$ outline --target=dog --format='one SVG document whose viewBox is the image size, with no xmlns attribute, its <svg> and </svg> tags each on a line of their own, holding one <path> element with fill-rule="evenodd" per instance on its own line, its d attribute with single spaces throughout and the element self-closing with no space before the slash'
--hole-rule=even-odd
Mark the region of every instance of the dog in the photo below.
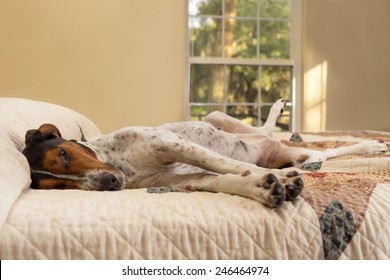
<svg viewBox="0 0 390 280">
<path fill-rule="evenodd" d="M 251 198 L 270 207 L 277 207 L 298 197 L 305 185 L 298 171 L 284 168 L 312 162 L 323 161 L 329 158 L 349 154 L 377 153 L 387 151 L 387 146 L 377 141 L 365 141 L 351 146 L 318 151 L 301 148 L 288 147 L 271 138 L 277 119 L 286 106 L 285 100 L 279 100 L 271 108 L 268 118 L 263 127 L 252 127 L 221 112 L 214 112 L 206 116 L 205 121 L 194 121 L 170 123 L 155 127 L 127 127 L 89 142 L 81 142 L 63 139 L 58 128 L 51 124 L 43 124 L 39 128 L 26 131 L 24 153 L 30 166 L 32 183 L 31 187 L 37 189 L 75 189 L 105 191 L 120 190 L 124 188 L 141 188 L 165 186 L 184 191 L 197 191 L 220 192 Z"/>
</svg>

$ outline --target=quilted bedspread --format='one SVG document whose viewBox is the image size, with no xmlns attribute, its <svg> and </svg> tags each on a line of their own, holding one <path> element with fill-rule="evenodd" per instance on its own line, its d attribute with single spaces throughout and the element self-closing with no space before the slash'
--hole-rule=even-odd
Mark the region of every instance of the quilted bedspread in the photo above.
<svg viewBox="0 0 390 280">
<path fill-rule="evenodd" d="M 390 153 L 373 156 L 354 156 L 340 158 L 315 165 L 303 167 L 302 176 L 306 186 L 301 196 L 293 202 L 286 202 L 278 209 L 270 209 L 250 199 L 227 194 L 199 192 L 187 193 L 174 192 L 154 193 L 143 189 L 114 192 L 91 192 L 72 190 L 28 190 L 23 192 L 12 208 L 0 232 L 0 259 L 390 259 Z M 286 145 L 297 145 L 320 149 L 336 146 L 347 145 L 365 138 L 378 139 L 390 143 L 390 134 L 367 132 L 339 132 L 324 134 L 304 134 L 298 135 L 306 141 L 291 142 L 290 135 L 279 135 Z M 311 140 L 322 140 L 315 143 Z"/>
</svg>

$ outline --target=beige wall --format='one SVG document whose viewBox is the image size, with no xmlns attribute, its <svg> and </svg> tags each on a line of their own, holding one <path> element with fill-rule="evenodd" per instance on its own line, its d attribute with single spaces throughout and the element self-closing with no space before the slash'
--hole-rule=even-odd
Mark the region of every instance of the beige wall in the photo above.
<svg viewBox="0 0 390 280">
<path fill-rule="evenodd" d="M 0 0 L 0 97 L 12 96 L 43 100 L 68 106 L 88 116 L 105 132 L 127 125 L 154 125 L 169 121 L 185 120 L 185 95 L 184 91 L 185 69 L 185 0 L 125 0 L 119 1 L 79 0 L 75 1 L 61 0 L 10 1 Z M 337 129 L 373 129 L 390 130 L 390 0 L 303 0 L 303 83 L 302 130 Z"/>
<path fill-rule="evenodd" d="M 0 97 L 23 97 L 53 102 L 70 107 L 90 117 L 105 133 L 125 125 L 153 125 L 185 118 L 184 80 L 185 76 L 185 1 L 177 0 L 142 0 L 102 1 L 96 0 L 58 1 L 46 0 L 24 1 L 18 0 L 6 1 L 0 0 Z"/>
<path fill-rule="evenodd" d="M 369 129 L 390 131 L 390 0 L 303 0 L 303 71 L 304 79 L 303 83 L 304 93 L 303 97 L 302 124 L 301 129 L 306 130 L 337 129 Z"/>
</svg>

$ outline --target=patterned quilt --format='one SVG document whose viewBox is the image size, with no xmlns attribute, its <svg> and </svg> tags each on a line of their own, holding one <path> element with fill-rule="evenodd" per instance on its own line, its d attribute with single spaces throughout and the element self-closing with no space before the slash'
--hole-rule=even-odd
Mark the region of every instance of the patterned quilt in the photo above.
<svg viewBox="0 0 390 280">
<path fill-rule="evenodd" d="M 315 211 L 319 219 L 323 241 L 325 259 L 338 259 L 344 250 L 348 245 L 364 220 L 370 198 L 374 190 L 378 183 L 390 183 L 390 168 L 371 172 L 317 172 L 321 167 L 322 163 L 315 163 L 301 167 L 305 170 L 309 170 L 314 172 L 303 174 L 303 179 L 305 183 L 305 187 L 302 196 L 311 206 Z M 289 141 L 281 141 L 286 145 L 293 147 L 303 147 L 318 150 L 324 150 L 328 148 L 335 148 L 354 144 L 355 142 L 335 140 L 327 140 L 312 142 L 304 142 L 299 134 L 293 134 Z M 329 136 L 341 138 L 346 136 L 350 136 L 367 140 L 376 140 L 390 144 L 390 134 L 378 132 L 356 131 L 338 131 L 336 132 L 326 132 L 316 133 L 316 135 L 323 136 Z M 367 159 L 372 158 L 390 158 L 390 152 L 372 155 L 351 155 L 330 159 L 329 161 L 363 158 Z"/>
</svg>

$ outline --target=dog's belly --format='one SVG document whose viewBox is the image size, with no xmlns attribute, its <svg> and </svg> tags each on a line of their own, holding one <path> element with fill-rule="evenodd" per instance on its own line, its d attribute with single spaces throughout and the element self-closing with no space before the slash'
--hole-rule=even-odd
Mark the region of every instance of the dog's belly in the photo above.
<svg viewBox="0 0 390 280">
<path fill-rule="evenodd" d="M 166 124 L 160 127 L 171 131 L 185 139 L 209 149 L 222 155 L 233 159 L 256 164 L 259 160 L 264 161 L 269 153 L 268 153 L 273 146 L 271 143 L 276 142 L 261 135 L 254 136 L 253 134 L 233 134 L 222 131 L 219 130 L 209 123 L 200 121 L 184 122 Z"/>
</svg>

